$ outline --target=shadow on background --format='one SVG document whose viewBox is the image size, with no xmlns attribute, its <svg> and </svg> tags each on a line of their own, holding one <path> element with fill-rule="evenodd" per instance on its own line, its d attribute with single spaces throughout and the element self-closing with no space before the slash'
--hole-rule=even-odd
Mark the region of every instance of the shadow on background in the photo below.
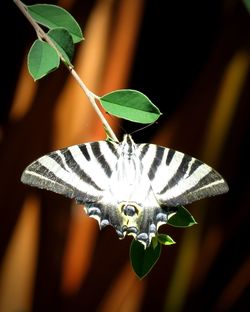
<svg viewBox="0 0 250 312">
<path fill-rule="evenodd" d="M 174 311 L 249 311 L 250 306 L 248 293 L 250 265 L 248 236 L 249 232 L 249 170 L 248 149 L 250 137 L 249 91 L 250 79 L 249 73 L 250 17 L 241 1 L 175 1 L 166 4 L 143 0 L 110 0 L 90 1 L 71 0 L 58 2 L 46 1 L 66 7 L 80 23 L 86 40 L 78 45 L 74 61 L 76 70 L 91 90 L 100 95 L 119 88 L 132 88 L 143 92 L 159 107 L 163 114 L 158 123 L 134 135 L 136 142 L 151 142 L 176 149 L 200 159 L 217 169 L 229 183 L 230 193 L 218 197 L 200 201 L 188 207 L 198 222 L 196 226 L 186 229 L 177 229 L 163 225 L 160 230 L 171 235 L 178 244 L 164 248 L 160 260 L 147 277 L 139 281 L 131 270 L 129 262 L 130 237 L 120 241 L 112 228 L 105 228 L 100 233 L 96 221 L 84 215 L 82 207 L 77 206 L 69 200 L 53 193 L 21 185 L 20 176 L 27 164 L 47 152 L 70 145 L 104 139 L 105 135 L 101 125 L 82 92 L 63 67 L 38 82 L 33 82 L 27 71 L 26 58 L 28 50 L 36 36 L 31 27 L 12 2 L 2 4 L 2 12 L 16 28 L 12 36 L 3 31 L 4 55 L 2 60 L 6 75 L 2 76 L 0 146 L 1 185 L 0 190 L 0 253 L 1 257 L 0 276 L 0 312 L 33 311 Z M 121 126 L 129 133 L 141 126 L 107 117 L 119 136 L 123 133 Z M 28 0 L 26 4 L 36 3 Z M 6 29 L 5 23 L 0 29 Z"/>
</svg>

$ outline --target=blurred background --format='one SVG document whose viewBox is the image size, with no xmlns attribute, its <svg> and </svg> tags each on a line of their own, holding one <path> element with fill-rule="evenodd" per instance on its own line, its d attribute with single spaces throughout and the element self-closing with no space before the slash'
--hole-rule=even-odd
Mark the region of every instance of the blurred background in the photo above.
<svg viewBox="0 0 250 312">
<path fill-rule="evenodd" d="M 99 95 L 121 88 L 132 88 L 144 93 L 159 107 L 163 115 L 157 123 L 135 134 L 133 139 L 137 142 L 151 142 L 179 150 L 200 159 L 215 168 L 227 180 L 230 190 L 227 194 L 200 201 L 187 207 L 199 224 L 185 230 L 163 225 L 159 230 L 172 236 L 177 244 L 163 248 L 160 260 L 145 279 L 139 280 L 132 271 L 129 261 L 130 236 L 121 241 L 110 226 L 99 232 L 97 222 L 84 214 L 82 207 L 59 195 L 25 186 L 20 181 L 21 173 L 29 163 L 45 153 L 74 144 L 105 139 L 105 132 L 82 91 L 63 66 L 38 82 L 34 82 L 27 72 L 26 60 L 28 51 L 36 36 L 31 26 L 12 1 L 2 1 L 1 8 L 2 73 L 0 144 L 0 312 L 63 311 L 135 312 L 140 311 L 250 311 L 249 202 L 249 193 L 250 88 L 249 54 L 250 50 L 250 16 L 243 2 L 239 0 L 171 1 L 135 0 L 63 0 L 45 2 L 59 5 L 70 11 L 80 24 L 86 40 L 78 44 L 73 63 L 77 71 L 90 90 Z M 118 137 L 137 129 L 141 126 L 107 116 Z M 40 3 L 26 0 L 26 4 Z"/>
</svg>

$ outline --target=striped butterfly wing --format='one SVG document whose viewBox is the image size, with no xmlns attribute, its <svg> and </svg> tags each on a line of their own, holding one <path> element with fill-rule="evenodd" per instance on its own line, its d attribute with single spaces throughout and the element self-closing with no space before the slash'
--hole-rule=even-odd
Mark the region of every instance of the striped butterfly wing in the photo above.
<svg viewBox="0 0 250 312">
<path fill-rule="evenodd" d="M 98 222 L 101 229 L 108 225 L 112 225 L 121 239 L 129 232 L 135 235 L 133 226 L 127 231 L 127 218 L 123 211 L 123 207 L 127 200 L 128 193 L 127 193 L 123 178 L 127 173 L 122 170 L 123 166 L 123 161 L 121 144 L 113 142 L 101 141 L 83 144 L 76 145 L 53 152 L 41 157 L 29 165 L 23 172 L 21 179 L 23 183 L 43 189 L 49 190 L 67 197 L 75 199 L 78 204 L 83 204 L 85 212 L 91 217 L 95 218 Z"/>
<path fill-rule="evenodd" d="M 142 168 L 146 171 L 151 182 L 152 188 L 158 201 L 163 205 L 170 207 L 175 207 L 179 205 L 185 205 L 204 198 L 221 194 L 228 191 L 228 185 L 219 173 L 206 164 L 195 158 L 177 151 L 152 144 L 139 144 L 138 147 L 141 156 Z"/>
<path fill-rule="evenodd" d="M 109 179 L 112 173 L 115 169 L 115 165 L 117 161 L 118 155 L 115 147 L 116 143 L 111 142 L 99 141 L 100 142 L 95 142 L 71 146 L 67 148 L 61 149 L 41 157 L 29 165 L 24 171 L 21 178 L 21 181 L 26 184 L 58 193 L 70 198 L 74 198 L 81 203 L 87 203 L 101 200 L 105 186 L 109 185 Z M 108 157 L 109 162 L 106 161 Z M 105 153 L 106 157 L 103 156 Z"/>
<path fill-rule="evenodd" d="M 107 225 L 112 225 L 121 239 L 128 234 L 132 235 L 146 247 L 150 245 L 151 239 L 155 236 L 160 225 L 166 223 L 171 215 L 177 211 L 173 207 L 188 204 L 196 200 L 226 192 L 228 187 L 225 181 L 214 169 L 194 158 L 174 150 L 151 144 L 135 144 L 130 135 L 125 135 L 121 143 L 101 141 L 77 145 L 56 151 L 39 158 L 27 167 L 23 173 L 21 179 L 23 183 L 42 188 L 73 198 L 80 204 L 84 204 L 86 213 L 97 220 L 101 228 Z"/>
</svg>

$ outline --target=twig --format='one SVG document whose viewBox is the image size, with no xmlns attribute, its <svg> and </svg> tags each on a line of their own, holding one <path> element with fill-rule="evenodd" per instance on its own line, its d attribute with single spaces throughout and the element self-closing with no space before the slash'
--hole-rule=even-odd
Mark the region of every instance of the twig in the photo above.
<svg viewBox="0 0 250 312">
<path fill-rule="evenodd" d="M 101 121 L 104 127 L 108 134 L 114 141 L 118 141 L 117 137 L 116 136 L 111 127 L 99 108 L 96 102 L 96 98 L 98 101 L 99 99 L 100 98 L 87 88 L 87 87 L 83 82 L 77 73 L 71 65 L 67 64 L 63 56 L 57 48 L 54 43 L 50 38 L 44 31 L 36 22 L 30 15 L 27 10 L 25 5 L 19 0 L 13 0 L 14 2 L 31 24 L 35 30 L 37 34 L 38 38 L 45 40 L 47 43 L 55 49 L 58 55 L 76 81 L 84 92 Z"/>
</svg>

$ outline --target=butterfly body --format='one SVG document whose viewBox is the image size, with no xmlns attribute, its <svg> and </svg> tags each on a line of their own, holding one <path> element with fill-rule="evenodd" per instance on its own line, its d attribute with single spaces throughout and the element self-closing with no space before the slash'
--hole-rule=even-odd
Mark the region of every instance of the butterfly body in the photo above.
<svg viewBox="0 0 250 312">
<path fill-rule="evenodd" d="M 121 239 L 126 235 L 132 235 L 146 247 L 150 245 L 151 239 L 155 236 L 160 225 L 167 223 L 169 218 L 176 212 L 175 207 L 179 205 L 184 205 L 205 197 L 212 196 L 226 192 L 229 188 L 223 178 L 213 169 L 195 158 L 173 150 L 152 144 L 136 144 L 130 135 L 125 135 L 122 142 L 101 141 L 76 145 L 53 152 L 38 159 L 26 168 L 21 178 L 24 183 L 56 192 L 76 200 L 80 204 L 84 205 L 86 213 L 97 220 L 101 228 L 112 224 Z"/>
</svg>

